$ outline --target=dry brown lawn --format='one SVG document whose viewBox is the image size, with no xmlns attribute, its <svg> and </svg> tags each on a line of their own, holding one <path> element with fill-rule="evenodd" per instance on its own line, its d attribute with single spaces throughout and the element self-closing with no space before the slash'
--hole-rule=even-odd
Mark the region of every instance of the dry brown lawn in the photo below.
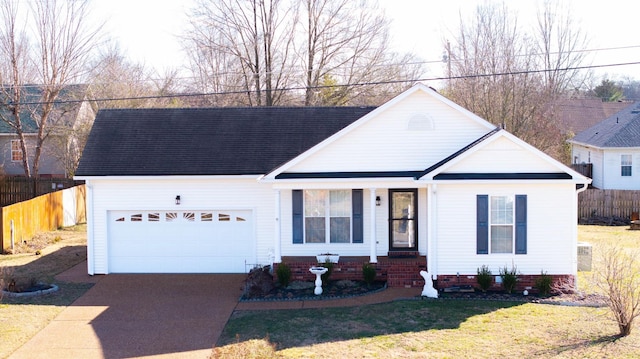
<svg viewBox="0 0 640 359">
<path fill-rule="evenodd" d="M 86 260 L 86 225 L 79 225 L 37 235 L 25 245 L 19 247 L 22 253 L 7 255 L 0 255 L 0 272 L 3 273 L 6 281 L 13 279 L 20 285 L 35 282 L 53 283 L 56 275 Z M 58 292 L 48 295 L 21 298 L 5 297 L 0 301 L 0 358 L 5 358 L 22 345 L 42 329 L 66 307 L 90 288 L 90 284 L 65 283 L 55 281 L 59 288 Z"/>
</svg>

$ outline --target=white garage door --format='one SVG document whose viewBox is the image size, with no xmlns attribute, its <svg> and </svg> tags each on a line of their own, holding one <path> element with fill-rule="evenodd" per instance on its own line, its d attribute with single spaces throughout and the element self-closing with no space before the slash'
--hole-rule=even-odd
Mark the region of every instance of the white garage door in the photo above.
<svg viewBox="0 0 640 359">
<path fill-rule="evenodd" d="M 252 212 L 248 210 L 218 211 L 113 211 L 109 212 L 109 271 L 113 273 L 245 273 L 246 264 L 255 263 Z"/>
</svg>

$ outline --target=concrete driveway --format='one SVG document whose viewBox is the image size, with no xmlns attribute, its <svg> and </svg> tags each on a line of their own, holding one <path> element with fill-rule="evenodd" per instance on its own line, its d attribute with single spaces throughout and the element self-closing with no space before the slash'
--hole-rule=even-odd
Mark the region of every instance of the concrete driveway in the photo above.
<svg viewBox="0 0 640 359">
<path fill-rule="evenodd" d="M 112 274 L 99 277 L 94 286 L 59 315 L 46 327 L 9 358 L 130 358 L 134 357 L 191 358 L 208 358 L 241 294 L 241 285 L 246 276 L 242 274 Z"/>
</svg>

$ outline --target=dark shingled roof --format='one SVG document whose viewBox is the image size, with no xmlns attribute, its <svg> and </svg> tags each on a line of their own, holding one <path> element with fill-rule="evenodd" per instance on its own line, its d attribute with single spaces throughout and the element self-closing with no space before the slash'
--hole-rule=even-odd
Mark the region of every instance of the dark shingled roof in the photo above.
<svg viewBox="0 0 640 359">
<path fill-rule="evenodd" d="M 636 103 L 631 105 L 609 117 L 597 124 L 577 134 L 572 140 L 581 143 L 603 148 L 610 147 L 640 147 L 640 103 Z"/>
<path fill-rule="evenodd" d="M 76 173 L 77 176 L 134 176 L 157 175 L 226 175 L 265 174 L 297 156 L 370 112 L 374 107 L 255 107 L 249 108 L 137 109 L 112 109 L 99 111 L 95 121 Z"/>
</svg>

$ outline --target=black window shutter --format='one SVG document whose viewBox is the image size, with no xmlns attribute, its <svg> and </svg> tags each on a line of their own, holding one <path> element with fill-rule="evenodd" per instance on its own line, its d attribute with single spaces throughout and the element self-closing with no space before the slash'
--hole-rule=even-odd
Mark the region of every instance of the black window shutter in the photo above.
<svg viewBox="0 0 640 359">
<path fill-rule="evenodd" d="M 292 225 L 293 233 L 292 242 L 295 244 L 303 244 L 303 223 L 304 219 L 303 210 L 303 190 L 292 190 Z"/>
<path fill-rule="evenodd" d="M 515 232 L 515 254 L 527 254 L 527 195 L 516 195 L 515 224 L 516 225 Z"/>
<path fill-rule="evenodd" d="M 363 243 L 363 189 L 353 189 L 352 192 L 352 233 L 353 243 Z"/>
<path fill-rule="evenodd" d="M 477 195 L 477 254 L 488 254 L 489 235 L 488 222 L 488 195 Z"/>
</svg>

